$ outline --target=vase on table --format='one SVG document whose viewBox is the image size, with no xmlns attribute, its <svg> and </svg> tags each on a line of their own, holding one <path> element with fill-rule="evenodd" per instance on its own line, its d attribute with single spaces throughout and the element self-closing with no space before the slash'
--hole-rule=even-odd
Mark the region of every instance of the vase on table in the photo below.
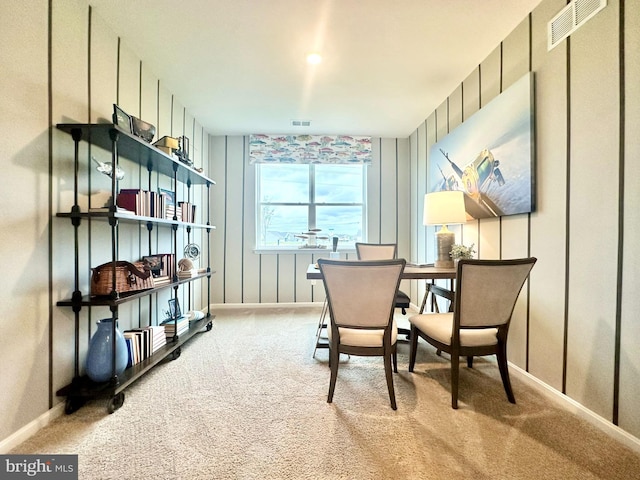
<svg viewBox="0 0 640 480">
<path fill-rule="evenodd" d="M 112 322 L 113 318 L 107 318 L 97 322 L 98 328 L 92 337 L 90 341 L 86 359 L 86 373 L 89 378 L 95 382 L 106 382 L 113 376 L 112 353 L 112 346 L 114 340 Z M 120 375 L 126 368 L 128 361 L 128 353 L 125 339 L 117 327 L 116 323 L 115 333 L 116 355 L 116 363 L 115 374 Z"/>
</svg>

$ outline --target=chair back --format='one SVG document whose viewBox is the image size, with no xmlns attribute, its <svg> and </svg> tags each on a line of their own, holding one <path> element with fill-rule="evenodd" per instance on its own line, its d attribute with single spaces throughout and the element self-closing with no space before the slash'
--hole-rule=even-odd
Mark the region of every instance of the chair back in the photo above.
<svg viewBox="0 0 640 480">
<path fill-rule="evenodd" d="M 332 327 L 340 327 L 370 329 L 388 328 L 392 324 L 396 293 L 405 264 L 405 260 L 349 261 L 339 260 L 319 259 L 318 263 L 326 290 Z"/>
<path fill-rule="evenodd" d="M 517 299 L 526 280 L 537 259 L 532 257 L 528 258 L 509 260 L 459 260 L 457 272 L 457 284 L 454 305 L 454 318 L 455 324 L 454 331 L 458 328 L 508 327 Z"/>
<path fill-rule="evenodd" d="M 384 244 L 362 243 L 358 242 L 355 244 L 358 260 L 374 260 L 395 259 L 397 254 L 397 244 Z"/>
</svg>

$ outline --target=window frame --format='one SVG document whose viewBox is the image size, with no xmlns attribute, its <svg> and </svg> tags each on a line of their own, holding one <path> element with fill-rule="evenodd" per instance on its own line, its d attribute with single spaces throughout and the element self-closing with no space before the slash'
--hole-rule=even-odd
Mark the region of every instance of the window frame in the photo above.
<svg viewBox="0 0 640 480">
<path fill-rule="evenodd" d="M 299 206 L 307 207 L 308 230 L 317 228 L 317 207 L 331 207 L 352 206 L 361 208 L 361 237 L 353 242 L 342 246 L 339 251 L 350 252 L 355 252 L 355 241 L 362 242 L 367 242 L 367 175 L 366 170 L 367 164 L 357 164 L 361 169 L 361 194 L 362 202 L 315 202 L 316 194 L 316 168 L 325 164 L 304 164 L 308 169 L 309 198 L 304 202 L 261 202 L 261 186 L 262 178 L 260 169 L 267 164 L 256 163 L 256 192 L 254 221 L 255 231 L 255 241 L 254 252 L 259 253 L 291 253 L 328 252 L 329 248 L 303 248 L 296 246 L 265 245 L 261 244 L 261 236 L 262 222 L 261 213 L 263 205 L 271 205 L 280 207 Z"/>
</svg>

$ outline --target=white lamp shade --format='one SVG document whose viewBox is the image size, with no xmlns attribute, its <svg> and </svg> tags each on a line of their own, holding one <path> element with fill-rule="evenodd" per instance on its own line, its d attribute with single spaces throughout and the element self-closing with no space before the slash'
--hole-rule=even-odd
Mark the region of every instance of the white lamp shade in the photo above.
<svg viewBox="0 0 640 480">
<path fill-rule="evenodd" d="M 424 198 L 424 204 L 423 225 L 437 225 L 458 224 L 465 223 L 467 219 L 464 202 L 464 195 L 462 191 L 439 191 L 426 194 Z"/>
</svg>

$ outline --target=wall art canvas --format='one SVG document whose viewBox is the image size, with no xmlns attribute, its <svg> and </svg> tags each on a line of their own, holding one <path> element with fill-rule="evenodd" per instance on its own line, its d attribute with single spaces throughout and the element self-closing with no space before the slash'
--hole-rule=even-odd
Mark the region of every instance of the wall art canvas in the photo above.
<svg viewBox="0 0 640 480">
<path fill-rule="evenodd" d="M 465 207 L 469 219 L 485 218 L 526 213 L 535 211 L 534 125 L 534 90 L 533 73 L 528 73 L 455 129 L 430 149 L 428 191 L 461 190 L 465 195 Z"/>
</svg>

